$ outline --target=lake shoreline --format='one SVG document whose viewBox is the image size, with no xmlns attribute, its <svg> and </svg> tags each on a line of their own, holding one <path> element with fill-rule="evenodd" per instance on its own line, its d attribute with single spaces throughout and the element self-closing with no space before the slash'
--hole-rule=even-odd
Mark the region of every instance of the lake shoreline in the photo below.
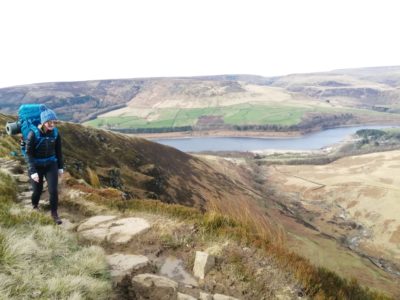
<svg viewBox="0 0 400 300">
<path fill-rule="evenodd" d="M 145 138 L 148 139 L 171 139 L 190 138 L 197 137 L 195 138 L 208 137 L 224 137 L 233 138 L 237 137 L 246 138 L 246 137 L 253 138 L 292 138 L 301 137 L 305 134 L 297 131 L 283 132 L 276 132 L 268 131 L 270 132 L 250 131 L 240 131 L 217 130 L 213 131 L 196 131 L 176 132 L 144 134 L 145 133 L 126 134 L 130 136 Z"/>
<path fill-rule="evenodd" d="M 158 138 L 152 136 L 149 140 L 175 148 L 181 151 L 188 152 L 220 151 L 259 152 L 263 152 L 267 150 L 276 152 L 281 150 L 288 151 L 320 150 L 325 148 L 325 152 L 342 141 L 347 139 L 358 130 L 367 128 L 376 129 L 386 127 L 385 125 L 366 125 L 364 126 L 348 126 L 312 132 L 302 135 L 298 132 L 284 135 L 280 134 L 271 136 L 266 135 L 266 132 L 258 132 L 253 136 L 249 136 L 246 131 L 241 135 L 237 135 L 227 131 L 223 132 L 208 132 L 210 135 L 170 135 L 167 139 L 164 134 Z"/>
<path fill-rule="evenodd" d="M 367 122 L 365 123 L 344 125 L 327 128 L 316 128 L 310 129 L 306 132 L 298 131 L 246 131 L 224 130 L 193 131 L 170 132 L 162 133 L 123 133 L 129 136 L 145 138 L 146 139 L 170 139 L 193 138 L 211 138 L 215 137 L 238 138 L 260 138 L 271 139 L 278 138 L 276 139 L 295 138 L 300 138 L 310 134 L 321 132 L 332 129 L 353 127 L 376 126 L 391 126 L 398 127 L 399 123 L 381 122 Z"/>
</svg>

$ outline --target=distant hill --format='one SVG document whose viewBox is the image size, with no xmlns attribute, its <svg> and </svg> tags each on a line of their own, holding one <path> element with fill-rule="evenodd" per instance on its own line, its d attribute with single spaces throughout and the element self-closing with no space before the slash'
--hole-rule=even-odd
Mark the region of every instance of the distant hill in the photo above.
<svg viewBox="0 0 400 300">
<path fill-rule="evenodd" d="M 250 131 L 298 131 L 303 132 L 344 125 L 366 123 L 400 123 L 400 66 L 341 70 L 319 73 L 298 74 L 276 77 L 266 77 L 251 75 L 229 75 L 176 78 L 146 78 L 76 82 L 44 83 L 12 87 L 0 89 L 0 111 L 15 114 L 21 103 L 44 103 L 55 110 L 64 121 L 85 122 L 90 125 L 124 132 L 145 133 L 177 131 L 207 131 L 211 130 Z"/>
</svg>

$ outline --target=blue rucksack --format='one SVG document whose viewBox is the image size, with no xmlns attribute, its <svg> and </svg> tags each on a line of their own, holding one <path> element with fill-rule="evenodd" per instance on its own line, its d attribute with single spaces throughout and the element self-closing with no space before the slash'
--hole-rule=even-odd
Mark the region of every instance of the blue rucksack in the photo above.
<svg viewBox="0 0 400 300">
<path fill-rule="evenodd" d="M 21 105 L 18 111 L 18 120 L 20 131 L 22 134 L 21 147 L 21 151 L 25 158 L 26 156 L 26 151 L 25 147 L 28 136 L 30 131 L 33 131 L 35 135 L 36 145 L 36 150 L 40 145 L 44 139 L 48 138 L 52 138 L 56 139 L 58 135 L 58 131 L 56 127 L 52 132 L 52 137 L 43 137 L 40 132 L 38 126 L 40 123 L 40 118 L 41 112 L 47 109 L 46 105 L 40 104 L 25 104 Z M 56 160 L 55 156 L 44 159 L 37 159 L 39 163 L 45 163 Z"/>
</svg>

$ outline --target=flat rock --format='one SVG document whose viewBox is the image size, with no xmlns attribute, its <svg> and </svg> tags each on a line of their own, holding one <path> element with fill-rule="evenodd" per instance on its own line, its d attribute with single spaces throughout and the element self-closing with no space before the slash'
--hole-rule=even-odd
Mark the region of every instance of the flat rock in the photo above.
<svg viewBox="0 0 400 300">
<path fill-rule="evenodd" d="M 240 299 L 236 298 L 229 296 L 221 294 L 214 294 L 213 299 L 214 300 L 238 300 Z"/>
<path fill-rule="evenodd" d="M 120 244 L 129 242 L 133 236 L 141 233 L 149 229 L 151 225 L 145 219 L 141 218 L 136 218 L 133 217 L 129 218 L 120 219 L 116 221 L 112 222 L 111 226 L 109 227 L 109 231 L 108 240 L 114 243 Z"/>
<path fill-rule="evenodd" d="M 111 275 L 115 281 L 119 281 L 126 275 L 130 274 L 132 271 L 141 269 L 147 267 L 150 263 L 149 259 L 145 256 L 141 255 L 130 255 L 115 253 L 106 257 L 106 258 L 111 270 Z"/>
<path fill-rule="evenodd" d="M 199 299 L 202 300 L 213 300 L 213 296 L 210 294 L 204 292 L 200 292 Z"/>
<path fill-rule="evenodd" d="M 177 300 L 196 300 L 198 299 L 194 297 L 186 294 L 180 293 L 178 291 L 177 296 Z"/>
<path fill-rule="evenodd" d="M 105 223 L 111 220 L 113 220 L 117 218 L 116 216 L 101 216 L 101 215 L 99 216 L 91 217 L 79 226 L 77 230 L 78 232 L 93 228 L 97 226 L 99 226 L 103 223 Z"/>
<path fill-rule="evenodd" d="M 132 278 L 132 291 L 135 293 L 136 299 L 146 299 L 169 300 L 177 300 L 177 295 L 178 283 L 172 280 L 165 277 L 147 273 L 145 274 L 140 274 Z"/>
<path fill-rule="evenodd" d="M 106 240 L 109 242 L 117 244 L 121 244 L 129 242 L 134 236 L 143 232 L 150 228 L 150 224 L 145 219 L 141 218 L 126 218 L 118 219 L 114 216 L 97 216 L 89 219 L 78 227 L 77 231 L 85 238 L 92 241 L 98 241 L 100 242 Z"/>
</svg>

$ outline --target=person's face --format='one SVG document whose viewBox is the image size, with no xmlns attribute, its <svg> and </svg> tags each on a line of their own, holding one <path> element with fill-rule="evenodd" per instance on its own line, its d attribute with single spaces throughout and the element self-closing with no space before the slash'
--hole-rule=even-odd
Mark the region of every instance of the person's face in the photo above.
<svg viewBox="0 0 400 300">
<path fill-rule="evenodd" d="M 51 121 L 53 120 L 49 121 L 48 121 L 44 123 L 45 128 L 48 130 L 53 130 L 56 126 L 56 121 Z"/>
</svg>

